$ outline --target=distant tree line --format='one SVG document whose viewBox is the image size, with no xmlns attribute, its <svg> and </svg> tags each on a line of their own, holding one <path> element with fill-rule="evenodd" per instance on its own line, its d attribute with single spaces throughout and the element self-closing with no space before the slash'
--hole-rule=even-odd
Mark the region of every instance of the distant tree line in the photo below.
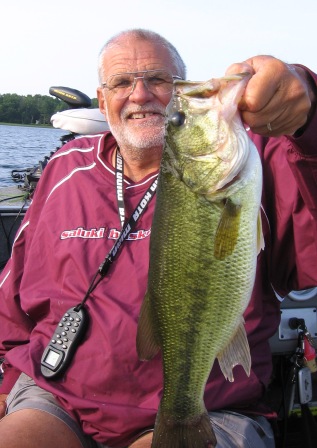
<svg viewBox="0 0 317 448">
<path fill-rule="evenodd" d="M 53 114 L 71 108 L 64 102 L 51 96 L 38 94 L 33 96 L 31 95 L 23 96 L 15 94 L 0 94 L 0 122 L 4 123 L 21 124 L 31 125 L 32 124 L 45 125 L 50 124 L 50 119 Z M 98 107 L 97 98 L 92 99 L 92 107 Z"/>
</svg>

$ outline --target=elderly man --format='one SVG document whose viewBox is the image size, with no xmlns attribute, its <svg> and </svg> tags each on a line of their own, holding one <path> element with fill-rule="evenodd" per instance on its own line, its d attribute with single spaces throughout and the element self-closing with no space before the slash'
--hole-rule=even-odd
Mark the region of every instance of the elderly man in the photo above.
<svg viewBox="0 0 317 448">
<path fill-rule="evenodd" d="M 153 428 L 162 390 L 162 369 L 160 356 L 146 364 L 138 360 L 135 341 L 138 318 L 147 283 L 150 232 L 155 202 L 155 195 L 137 224 L 134 237 L 124 241 L 122 249 L 104 277 L 88 290 L 101 262 L 113 244 L 122 227 L 157 176 L 163 149 L 165 108 L 171 99 L 173 79 L 186 77 L 185 66 L 176 49 L 158 34 L 143 30 L 128 30 L 107 41 L 100 54 L 98 100 L 112 132 L 93 136 L 84 136 L 65 145 L 52 157 L 39 183 L 35 196 L 16 238 L 12 256 L 0 278 L 0 354 L 4 356 L 4 379 L 1 390 L 2 409 L 8 412 L 0 423 L 0 439 L 3 447 L 45 448 L 68 447 L 150 447 Z M 286 64 L 272 57 L 258 56 L 228 68 L 230 73 L 249 71 L 252 75 L 238 108 L 262 159 L 264 178 L 263 195 L 265 251 L 259 254 L 255 286 L 250 303 L 245 313 L 246 328 L 252 356 L 252 368 L 250 378 L 239 367 L 235 367 L 235 383 L 226 382 L 218 366 L 214 366 L 206 386 L 205 399 L 219 447 L 274 447 L 274 439 L 269 420 L 273 415 L 261 402 L 271 371 L 271 358 L 268 340 L 276 331 L 279 321 L 279 302 L 275 295 L 284 296 L 291 290 L 317 285 L 317 211 L 316 76 L 304 67 Z M 54 334 L 56 326 L 68 310 L 76 307 L 84 297 L 87 322 L 83 341 L 60 376 L 49 378 L 44 374 L 64 364 L 52 353 L 46 364 L 48 370 L 41 369 L 42 354 Z M 68 332 L 74 323 L 68 322 Z"/>
</svg>

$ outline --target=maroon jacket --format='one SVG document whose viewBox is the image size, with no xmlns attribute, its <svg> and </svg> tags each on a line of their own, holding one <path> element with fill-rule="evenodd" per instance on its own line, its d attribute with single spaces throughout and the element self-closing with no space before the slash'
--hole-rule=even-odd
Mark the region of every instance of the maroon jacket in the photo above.
<svg viewBox="0 0 317 448">
<path fill-rule="evenodd" d="M 54 393 L 62 405 L 79 423 L 85 432 L 101 442 L 114 447 L 126 446 L 144 427 L 153 426 L 162 390 L 162 369 L 160 356 L 149 362 L 140 362 L 137 357 L 135 340 L 140 306 L 146 290 L 149 253 L 149 238 L 155 199 L 151 202 L 111 269 L 87 302 L 90 318 L 90 324 L 86 338 L 75 354 L 73 362 L 61 380 L 46 381 L 40 373 L 40 357 L 64 311 L 81 301 L 95 272 L 114 242 L 120 228 L 117 205 L 114 170 L 109 161 L 116 144 L 110 133 L 93 136 L 86 136 L 68 143 L 52 157 L 37 187 L 34 200 L 28 211 L 16 238 L 12 256 L 0 278 L 0 353 L 6 356 L 4 381 L 0 393 L 9 391 L 18 371 L 22 371 L 33 377 L 40 386 Z M 271 356 L 268 340 L 275 332 L 279 323 L 279 303 L 274 290 L 283 298 L 289 291 L 317 286 L 317 151 L 316 140 L 317 116 L 315 116 L 302 136 L 296 139 L 287 137 L 267 139 L 252 135 L 261 157 L 264 171 L 263 204 L 263 223 L 266 247 L 259 255 L 256 280 L 251 301 L 245 313 L 246 326 L 252 355 L 252 370 L 249 379 L 239 365 L 234 370 L 235 381 L 231 383 L 225 380 L 216 361 L 206 388 L 205 398 L 207 410 L 232 408 L 246 412 L 261 412 L 260 402 L 271 374 Z M 124 197 L 129 216 L 157 173 L 136 184 L 126 179 Z"/>
</svg>

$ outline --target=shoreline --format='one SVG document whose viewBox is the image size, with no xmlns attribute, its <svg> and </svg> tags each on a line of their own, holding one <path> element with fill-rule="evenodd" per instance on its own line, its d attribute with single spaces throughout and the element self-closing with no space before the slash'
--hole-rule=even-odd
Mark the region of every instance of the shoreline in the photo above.
<svg viewBox="0 0 317 448">
<path fill-rule="evenodd" d="M 12 123 L 0 122 L 0 125 L 11 126 L 21 126 L 26 127 L 43 128 L 48 128 L 55 129 L 52 125 L 48 124 L 24 124 Z"/>
</svg>

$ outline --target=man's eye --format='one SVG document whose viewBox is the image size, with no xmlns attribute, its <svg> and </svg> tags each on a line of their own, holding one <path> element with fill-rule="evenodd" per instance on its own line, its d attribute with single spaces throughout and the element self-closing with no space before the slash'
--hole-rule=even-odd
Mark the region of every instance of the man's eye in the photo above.
<svg viewBox="0 0 317 448">
<path fill-rule="evenodd" d="M 113 88 L 122 88 L 131 86 L 131 80 L 127 78 L 124 78 L 116 80 L 112 83 Z"/>
<path fill-rule="evenodd" d="M 153 85 L 165 83 L 167 82 L 166 79 L 163 78 L 159 76 L 150 76 L 152 77 L 148 77 L 147 80 L 148 83 Z"/>
</svg>

